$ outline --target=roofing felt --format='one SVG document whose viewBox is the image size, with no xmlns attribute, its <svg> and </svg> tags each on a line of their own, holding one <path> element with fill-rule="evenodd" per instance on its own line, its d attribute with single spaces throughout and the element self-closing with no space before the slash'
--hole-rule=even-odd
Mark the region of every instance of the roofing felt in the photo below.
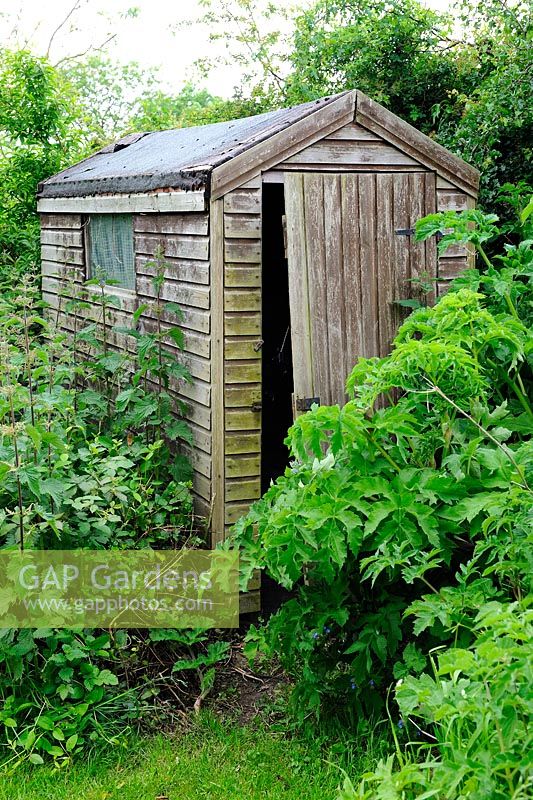
<svg viewBox="0 0 533 800">
<path fill-rule="evenodd" d="M 111 193 L 131 193 L 173 188 L 194 189 L 206 185 L 212 169 L 330 103 L 340 95 L 335 95 L 289 108 L 265 113 L 250 117 L 207 125 L 129 135 L 73 166 L 44 181 L 39 188 L 39 197 L 69 197 Z"/>
</svg>

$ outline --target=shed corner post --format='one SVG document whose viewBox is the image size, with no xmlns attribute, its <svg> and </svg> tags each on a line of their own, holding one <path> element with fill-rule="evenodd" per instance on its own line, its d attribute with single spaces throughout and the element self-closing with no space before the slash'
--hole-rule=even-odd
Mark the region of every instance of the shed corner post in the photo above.
<svg viewBox="0 0 533 800">
<path fill-rule="evenodd" d="M 210 200 L 210 234 L 211 312 L 211 352 L 212 418 L 212 494 L 211 541 L 212 547 L 224 539 L 225 523 L 225 465 L 224 384 L 224 199 Z"/>
</svg>

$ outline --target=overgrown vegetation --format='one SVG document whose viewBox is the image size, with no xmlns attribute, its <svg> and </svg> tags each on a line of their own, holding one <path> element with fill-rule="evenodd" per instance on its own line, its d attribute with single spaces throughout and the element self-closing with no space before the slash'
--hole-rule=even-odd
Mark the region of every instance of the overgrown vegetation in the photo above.
<svg viewBox="0 0 533 800">
<path fill-rule="evenodd" d="M 177 382 L 191 379 L 178 359 L 183 335 L 179 327 L 164 331 L 159 323 L 163 314 L 180 314 L 178 307 L 160 302 L 164 263 L 159 257 L 154 263 L 154 303 L 140 306 L 134 321 L 149 311 L 154 322 L 153 331 L 117 328 L 111 321 L 112 309 L 120 302 L 101 278 L 77 285 L 70 274 L 63 277 L 69 300 L 60 295 L 59 308 L 45 311 L 29 278 L 20 285 L 20 294 L 3 300 L 0 307 L 0 546 L 48 549 L 159 548 L 194 546 L 203 542 L 203 525 L 193 517 L 189 461 L 175 450 L 175 443 L 190 442 L 190 429 L 177 414 L 183 409 L 170 392 Z M 158 670 L 172 685 L 180 672 L 181 688 L 198 683 L 197 693 L 207 692 L 213 683 L 212 666 L 226 655 L 228 644 L 209 641 L 201 632 L 153 631 L 150 635 L 50 630 L 0 630 L 0 743 L 11 752 L 10 765 L 27 759 L 38 765 L 48 756 L 60 763 L 90 744 L 103 739 L 111 743 L 140 719 L 149 699 L 158 694 L 162 682 L 153 684 L 151 662 L 157 657 Z M 129 680 L 143 653 L 146 687 Z M 74 324 L 70 336 L 58 326 L 67 312 Z M 116 349 L 116 336 L 130 342 L 129 349 Z M 94 322 L 82 322 L 81 311 L 91 311 Z"/>
<path fill-rule="evenodd" d="M 279 659 L 293 681 L 291 713 L 308 732 L 333 721 L 349 737 L 390 726 L 395 751 L 379 763 L 358 761 L 350 766 L 339 798 L 526 798 L 533 782 L 526 759 L 531 743 L 531 540 L 533 525 L 532 366 L 533 280 L 531 180 L 531 8 L 523 2 L 462 2 L 454 20 L 410 0 L 384 2 L 320 0 L 295 13 L 269 5 L 261 18 L 251 0 L 218 0 L 205 11 L 214 37 L 222 35 L 246 74 L 241 88 L 227 101 L 189 83 L 175 97 L 162 90 L 155 74 L 132 64 L 120 67 L 101 54 L 58 68 L 24 50 L 0 52 L 0 547 L 174 548 L 201 541 L 202 529 L 192 515 L 189 462 L 174 447 L 191 441 L 172 389 L 190 377 L 179 360 L 182 337 L 179 327 L 163 333 L 161 319 L 180 310 L 161 301 L 164 264 L 159 254 L 153 263 L 153 308 L 140 307 L 129 330 L 112 325 L 117 300 L 102 275 L 82 286 L 74 272 L 58 276 L 68 287 L 57 309 L 44 308 L 35 278 L 39 257 L 35 191 L 40 180 L 126 132 L 220 121 L 353 88 L 361 89 L 481 169 L 484 210 L 432 215 L 416 225 L 419 240 L 439 234 L 441 250 L 458 243 L 476 247 L 479 268 L 464 273 L 435 307 L 418 309 L 401 325 L 390 357 L 358 361 L 347 383 L 351 400 L 343 407 L 320 407 L 299 418 L 288 434 L 292 465 L 236 527 L 235 541 L 243 550 L 243 587 L 254 569 L 264 570 L 293 594 L 266 626 L 251 627 L 246 646 L 251 662 Z M 152 700 L 159 694 L 169 721 L 213 689 L 216 665 L 228 657 L 229 644 L 200 631 L 103 632 L 0 630 L 0 747 L 11 769 L 51 761 L 57 769 L 98 743 L 121 744 L 141 717 L 160 722 Z M 287 764 L 275 738 L 263 750 L 253 734 L 237 731 L 221 751 L 220 740 L 230 735 L 217 729 L 205 763 L 197 739 L 177 785 L 182 793 L 192 766 L 208 763 L 196 780 L 213 778 L 213 762 L 251 745 L 259 762 L 239 773 L 246 796 L 290 796 L 293 776 L 295 794 L 332 790 L 337 781 L 318 761 L 291 744 Z M 164 793 L 175 784 L 138 770 L 124 791 Z M 224 796 L 235 789 L 233 771 L 221 783 Z M 43 792 L 54 777 L 32 778 Z M 149 331 L 137 324 L 149 310 Z M 284 765 L 273 778 L 271 759 Z M 67 314 L 70 334 L 60 328 Z"/>
<path fill-rule="evenodd" d="M 361 797 L 418 797 L 423 789 L 448 797 L 525 797 L 533 780 L 525 761 L 528 680 L 533 494 L 531 327 L 533 264 L 530 202 L 519 224 L 522 242 L 506 246 L 495 267 L 487 258 L 485 244 L 498 235 L 497 217 L 477 211 L 439 213 L 418 222 L 417 239 L 441 233 L 440 250 L 457 243 L 475 245 L 485 269 L 466 271 L 434 307 L 416 310 L 400 328 L 389 357 L 359 360 L 347 382 L 351 400 L 343 407 L 320 407 L 299 418 L 288 433 L 291 465 L 235 529 L 235 540 L 242 549 L 244 583 L 255 568 L 263 569 L 294 594 L 263 628 L 254 628 L 248 636 L 248 654 L 277 657 L 294 678 L 293 708 L 303 721 L 313 715 L 343 714 L 348 725 L 362 715 L 373 718 L 388 712 L 406 737 L 421 733 L 427 758 L 419 765 L 420 748 L 413 746 L 408 758 L 398 744 L 399 773 L 393 771 L 393 758 L 379 768 Z M 387 702 L 392 682 L 398 681 L 397 703 Z"/>
</svg>

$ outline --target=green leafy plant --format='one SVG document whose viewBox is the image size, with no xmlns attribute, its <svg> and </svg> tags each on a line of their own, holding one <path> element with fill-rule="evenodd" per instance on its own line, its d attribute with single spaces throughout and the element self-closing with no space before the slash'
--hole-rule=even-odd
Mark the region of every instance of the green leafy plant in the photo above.
<svg viewBox="0 0 533 800">
<path fill-rule="evenodd" d="M 396 753 L 379 763 L 375 770 L 366 774 L 356 789 L 347 776 L 338 800 L 354 800 L 358 798 L 402 798 L 406 800 L 424 797 L 481 800 L 488 797 L 500 799 L 529 797 L 533 784 L 533 773 L 528 755 L 532 745 L 530 724 L 533 711 L 531 691 L 532 635 L 532 611 L 522 603 L 505 604 L 493 602 L 481 607 L 471 624 L 474 639 L 469 648 L 438 649 L 431 657 L 431 672 L 399 681 L 394 692 L 400 715 L 393 723 L 396 741 Z"/>
<path fill-rule="evenodd" d="M 8 755 L 3 758 L 3 765 L 13 768 L 26 759 L 35 765 L 51 758 L 59 765 L 89 745 L 94 745 L 102 740 L 113 743 L 130 729 L 133 722 L 139 715 L 140 706 L 136 691 L 120 685 L 115 672 L 121 637 L 113 641 L 108 633 L 94 633 L 90 631 L 57 631 L 43 630 L 0 630 L 0 720 L 2 744 Z"/>
<path fill-rule="evenodd" d="M 298 418 L 287 438 L 292 464 L 235 528 L 235 542 L 242 548 L 243 587 L 255 569 L 262 569 L 294 594 L 263 628 L 251 628 L 247 647 L 250 656 L 278 657 L 294 678 L 293 707 L 301 719 L 330 711 L 372 716 L 382 713 L 391 680 L 428 669 L 427 653 L 434 647 L 451 644 L 468 649 L 474 637 L 469 623 L 484 603 L 522 600 L 529 593 L 532 494 L 531 455 L 531 329 L 526 325 L 532 297 L 528 242 L 506 248 L 499 267 L 465 274 L 434 307 L 415 311 L 400 328 L 390 355 L 381 359 L 360 359 L 348 381 L 349 402 L 343 407 L 320 407 Z M 471 211 L 425 218 L 417 225 L 420 239 L 441 229 L 449 232 L 442 246 L 465 240 L 480 249 L 494 231 L 495 217 Z"/>
</svg>

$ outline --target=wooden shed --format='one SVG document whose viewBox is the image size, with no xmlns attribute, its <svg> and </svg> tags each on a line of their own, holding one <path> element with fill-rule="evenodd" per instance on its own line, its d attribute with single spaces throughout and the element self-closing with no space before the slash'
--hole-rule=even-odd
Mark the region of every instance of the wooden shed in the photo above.
<svg viewBox="0 0 533 800">
<path fill-rule="evenodd" d="M 150 262 L 160 246 L 166 257 L 165 299 L 179 303 L 184 311 L 185 357 L 195 382 L 175 388 L 187 405 L 194 436 L 194 490 L 200 510 L 212 518 L 213 537 L 216 542 L 284 468 L 287 456 L 282 442 L 295 410 L 305 410 L 313 399 L 324 404 L 344 401 L 344 382 L 357 357 L 385 354 L 403 311 L 394 301 L 421 296 L 417 278 L 436 277 L 437 292 L 467 264 L 467 252 L 455 248 L 438 260 L 435 240 L 415 244 L 411 229 L 417 219 L 436 210 L 472 208 L 479 184 L 477 171 L 357 90 L 291 108 L 209 126 L 130 135 L 41 184 L 38 205 L 42 222 L 42 266 L 44 299 L 57 308 L 61 270 L 70 264 L 81 282 L 92 275 L 92 231 L 99 231 L 99 246 L 120 249 L 109 253 L 111 275 L 120 285 L 109 290 L 122 299 L 114 320 L 123 326 L 139 304 L 153 296 Z M 61 314 L 61 322 L 68 330 L 73 321 Z M 149 327 L 149 311 L 140 320 Z M 117 334 L 116 347 L 127 346 Z"/>
</svg>

